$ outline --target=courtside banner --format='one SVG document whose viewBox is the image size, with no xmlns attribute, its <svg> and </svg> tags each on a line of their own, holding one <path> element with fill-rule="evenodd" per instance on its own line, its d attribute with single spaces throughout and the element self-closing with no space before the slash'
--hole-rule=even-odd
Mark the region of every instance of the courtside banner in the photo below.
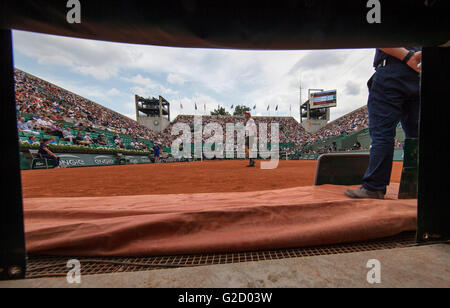
<svg viewBox="0 0 450 308">
<path fill-rule="evenodd" d="M 100 155 L 86 154 L 64 153 L 55 153 L 61 160 L 61 164 L 67 167 L 77 167 L 98 166 L 102 166 L 113 165 L 117 164 L 117 160 L 115 156 L 111 155 Z"/>
<path fill-rule="evenodd" d="M 84 167 L 101 166 L 118 165 L 119 163 L 117 156 L 113 155 L 105 155 L 85 154 L 63 153 L 55 153 L 61 160 L 61 164 L 67 167 Z M 127 164 L 146 164 L 151 163 L 150 159 L 146 156 L 126 156 L 127 160 Z"/>
</svg>

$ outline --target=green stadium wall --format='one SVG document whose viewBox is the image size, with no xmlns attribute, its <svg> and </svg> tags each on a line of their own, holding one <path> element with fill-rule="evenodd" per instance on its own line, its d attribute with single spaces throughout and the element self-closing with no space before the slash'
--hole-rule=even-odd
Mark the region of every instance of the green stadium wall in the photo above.
<svg viewBox="0 0 450 308">
<path fill-rule="evenodd" d="M 404 154 L 403 149 L 397 149 L 395 150 L 394 151 L 394 157 L 393 161 L 403 161 Z M 322 154 L 306 154 L 301 157 L 301 160 L 318 160 L 318 159 Z M 336 152 L 339 154 L 354 153 L 358 153 L 369 154 L 369 152 L 367 151 L 353 151 L 349 152 Z"/>
<path fill-rule="evenodd" d="M 106 166 L 119 165 L 120 163 L 119 158 L 115 155 L 86 154 L 70 153 L 55 153 L 59 158 L 60 156 L 62 166 L 73 168 L 78 167 L 91 167 Z M 122 157 L 126 159 L 126 164 L 148 164 L 152 162 L 148 156 L 129 155 L 125 155 Z M 20 165 L 22 170 L 30 170 L 32 161 L 30 157 L 21 152 L 20 155 L 21 160 Z M 41 164 L 34 169 L 42 169 L 47 168 Z"/>
</svg>

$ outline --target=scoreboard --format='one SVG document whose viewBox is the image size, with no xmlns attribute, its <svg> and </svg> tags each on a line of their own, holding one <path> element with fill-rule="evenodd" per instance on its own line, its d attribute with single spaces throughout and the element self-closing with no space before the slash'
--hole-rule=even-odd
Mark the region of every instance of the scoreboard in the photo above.
<svg viewBox="0 0 450 308">
<path fill-rule="evenodd" d="M 331 91 L 318 92 L 311 94 L 310 103 L 310 109 L 326 108 L 335 107 L 337 106 L 337 90 L 329 90 Z"/>
</svg>

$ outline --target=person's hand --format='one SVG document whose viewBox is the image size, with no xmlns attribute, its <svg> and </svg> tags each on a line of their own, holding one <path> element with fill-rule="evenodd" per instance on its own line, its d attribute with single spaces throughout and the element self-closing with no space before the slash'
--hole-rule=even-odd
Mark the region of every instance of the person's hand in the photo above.
<svg viewBox="0 0 450 308">
<path fill-rule="evenodd" d="M 417 73 L 421 73 L 421 65 L 418 65 L 421 63 L 422 59 L 421 60 L 422 54 L 421 50 L 417 52 L 416 51 L 412 57 L 411 57 L 407 63 L 407 65 L 417 72 Z"/>
</svg>

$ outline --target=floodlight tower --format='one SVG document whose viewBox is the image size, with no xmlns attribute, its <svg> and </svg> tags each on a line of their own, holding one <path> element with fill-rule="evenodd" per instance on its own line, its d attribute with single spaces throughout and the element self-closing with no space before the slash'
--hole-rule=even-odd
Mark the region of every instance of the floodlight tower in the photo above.
<svg viewBox="0 0 450 308">
<path fill-rule="evenodd" d="M 315 133 L 328 124 L 330 120 L 330 108 L 337 106 L 337 102 L 336 95 L 337 91 L 334 90 L 330 91 L 325 91 L 322 89 L 308 89 L 308 100 L 301 105 L 301 113 L 300 117 L 302 126 L 310 133 Z"/>
<path fill-rule="evenodd" d="M 166 99 L 159 95 L 159 99 L 153 98 L 145 98 L 135 95 L 136 111 L 136 118 L 138 123 L 152 130 L 157 132 L 161 132 L 165 130 L 170 124 L 170 103 Z"/>
</svg>

